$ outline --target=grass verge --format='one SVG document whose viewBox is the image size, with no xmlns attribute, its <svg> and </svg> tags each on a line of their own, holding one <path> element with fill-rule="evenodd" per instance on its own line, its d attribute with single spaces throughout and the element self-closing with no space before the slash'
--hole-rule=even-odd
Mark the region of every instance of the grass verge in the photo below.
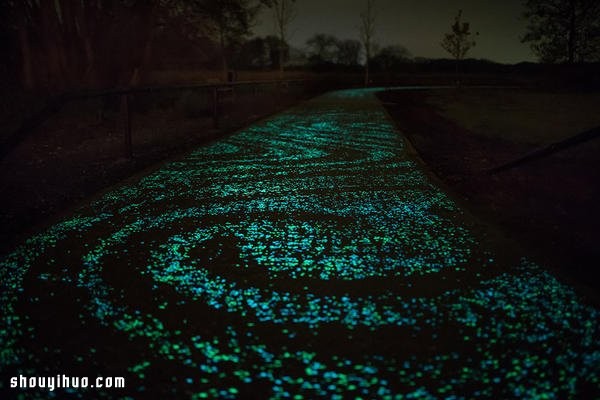
<svg viewBox="0 0 600 400">
<path fill-rule="evenodd" d="M 599 247 L 600 205 L 600 140 L 596 139 L 547 157 L 495 175 L 486 174 L 487 170 L 516 158 L 539 146 L 556 141 L 600 124 L 600 115 L 591 111 L 600 109 L 600 94 L 530 92 L 516 89 L 464 89 L 460 91 L 452 90 L 435 90 L 418 92 L 396 91 L 381 92 L 379 96 L 391 115 L 431 169 L 465 200 L 475 214 L 501 228 L 506 235 L 525 245 L 539 261 L 554 267 L 566 276 L 596 291 L 600 288 Z"/>
</svg>

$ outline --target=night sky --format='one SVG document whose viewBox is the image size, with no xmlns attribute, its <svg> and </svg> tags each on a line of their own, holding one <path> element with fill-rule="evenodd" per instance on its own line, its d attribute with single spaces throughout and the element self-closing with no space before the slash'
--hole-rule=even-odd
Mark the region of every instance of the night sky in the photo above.
<svg viewBox="0 0 600 400">
<path fill-rule="evenodd" d="M 522 16 L 523 9 L 521 0 L 376 0 L 376 21 L 377 27 L 375 41 L 382 46 L 394 44 L 404 45 L 416 57 L 441 58 L 449 55 L 439 46 L 444 33 L 449 31 L 454 17 L 459 9 L 463 10 L 463 19 L 471 23 L 472 31 L 481 33 L 476 39 L 478 45 L 469 53 L 469 57 L 482 58 L 505 63 L 512 63 L 534 60 L 528 44 L 522 44 L 519 39 L 525 30 L 526 22 Z M 297 16 L 290 28 L 290 42 L 297 47 L 304 48 L 306 40 L 315 33 L 331 33 L 342 39 L 358 39 L 359 14 L 365 6 L 367 0 L 297 0 Z M 271 10 L 264 10 L 259 18 L 259 22 L 254 31 L 257 35 L 266 35 L 275 32 Z"/>
</svg>

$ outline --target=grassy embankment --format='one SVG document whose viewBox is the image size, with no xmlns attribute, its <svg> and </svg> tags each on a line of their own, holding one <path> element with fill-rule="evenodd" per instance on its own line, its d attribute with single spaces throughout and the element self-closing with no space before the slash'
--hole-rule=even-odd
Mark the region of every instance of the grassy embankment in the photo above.
<svg viewBox="0 0 600 400">
<path fill-rule="evenodd" d="M 454 91 L 438 91 L 430 94 L 426 102 L 439 109 L 444 117 L 454 121 L 473 133 L 491 138 L 497 138 L 519 143 L 534 145 L 544 145 L 560 140 L 588 129 L 600 126 L 600 93 L 565 93 L 537 92 L 514 90 L 466 90 L 458 94 Z"/>
<path fill-rule="evenodd" d="M 560 270 L 567 277 L 595 289 L 599 288 L 600 268 L 597 267 L 600 254 L 597 244 L 600 238 L 598 227 L 600 223 L 600 137 L 549 156 L 500 173 L 489 175 L 486 171 L 523 155 L 541 146 L 556 142 L 591 128 L 600 126 L 600 93 L 545 92 L 510 89 L 465 89 L 458 91 L 450 89 L 416 93 L 386 92 L 380 96 L 403 132 L 407 135 L 425 162 L 454 190 L 465 199 L 474 212 L 499 227 L 507 234 L 526 247 L 543 262 Z"/>
</svg>

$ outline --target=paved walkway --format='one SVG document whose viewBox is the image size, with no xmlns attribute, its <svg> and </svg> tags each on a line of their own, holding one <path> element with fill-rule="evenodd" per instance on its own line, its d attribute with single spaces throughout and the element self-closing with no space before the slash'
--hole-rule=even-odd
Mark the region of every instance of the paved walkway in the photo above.
<svg viewBox="0 0 600 400">
<path fill-rule="evenodd" d="M 0 265 L 0 357 L 3 388 L 10 398 L 21 392 L 36 399 L 38 391 L 10 389 L 8 378 L 19 374 L 38 376 L 90 376 L 125 376 L 126 389 L 70 389 L 74 397 L 103 398 L 128 395 L 134 398 L 381 398 L 385 399 L 468 398 L 568 398 L 600 394 L 599 310 L 587 304 L 570 288 L 513 250 L 470 217 L 421 169 L 370 90 L 348 90 L 325 95 L 251 127 L 111 191 L 17 248 Z M 62 398 L 63 389 L 53 391 Z"/>
</svg>

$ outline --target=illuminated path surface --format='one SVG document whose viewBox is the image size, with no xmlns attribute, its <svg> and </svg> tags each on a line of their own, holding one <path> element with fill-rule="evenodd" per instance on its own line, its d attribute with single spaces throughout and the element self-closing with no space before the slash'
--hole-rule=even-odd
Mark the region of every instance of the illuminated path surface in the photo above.
<svg viewBox="0 0 600 400">
<path fill-rule="evenodd" d="M 371 91 L 340 91 L 323 96 L 247 129 L 110 192 L 22 245 L 1 262 L 0 356 L 4 397 L 48 398 L 48 391 L 17 391 L 7 388 L 10 375 L 126 376 L 126 390 L 56 390 L 50 395 L 92 398 L 127 396 L 134 398 L 381 398 L 385 399 L 468 398 L 592 398 L 600 393 L 599 311 L 544 270 L 518 255 L 510 255 L 421 170 Z"/>
</svg>

